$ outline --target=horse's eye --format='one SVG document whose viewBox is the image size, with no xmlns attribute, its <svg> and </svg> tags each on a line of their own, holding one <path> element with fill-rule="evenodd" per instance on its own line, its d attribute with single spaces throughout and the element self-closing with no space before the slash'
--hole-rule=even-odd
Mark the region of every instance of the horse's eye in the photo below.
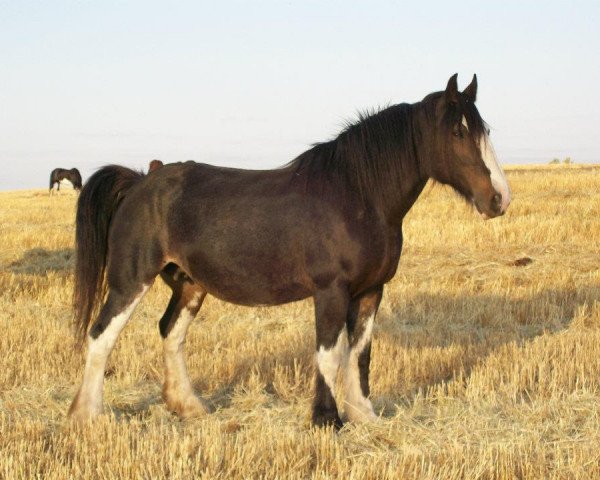
<svg viewBox="0 0 600 480">
<path fill-rule="evenodd" d="M 453 135 L 456 137 L 462 138 L 463 136 L 462 130 L 460 128 L 458 129 L 453 131 Z"/>
</svg>

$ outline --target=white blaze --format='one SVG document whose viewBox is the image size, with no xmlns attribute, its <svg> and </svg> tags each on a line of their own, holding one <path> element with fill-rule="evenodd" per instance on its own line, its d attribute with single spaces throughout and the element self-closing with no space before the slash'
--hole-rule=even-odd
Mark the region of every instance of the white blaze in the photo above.
<svg viewBox="0 0 600 480">
<path fill-rule="evenodd" d="M 464 127 L 465 127 L 467 131 L 469 130 L 467 121 L 465 116 L 463 114 L 462 118 L 462 122 L 461 122 Z"/>
<path fill-rule="evenodd" d="M 482 136 L 479 145 L 480 151 L 484 162 L 486 166 L 490 171 L 491 183 L 494 188 L 502 197 L 501 208 L 504 213 L 509 206 L 511 199 L 511 191 L 504 173 L 498 162 L 493 146 L 489 137 L 487 136 Z"/>
</svg>

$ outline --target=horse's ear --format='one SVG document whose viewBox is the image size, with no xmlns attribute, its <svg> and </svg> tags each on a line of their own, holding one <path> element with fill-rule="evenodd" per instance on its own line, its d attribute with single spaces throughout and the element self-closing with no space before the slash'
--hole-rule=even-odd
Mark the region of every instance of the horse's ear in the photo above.
<svg viewBox="0 0 600 480">
<path fill-rule="evenodd" d="M 447 102 L 451 104 L 456 104 L 458 101 L 458 95 L 457 78 L 458 74 L 456 72 L 449 80 L 444 95 Z"/>
<path fill-rule="evenodd" d="M 463 93 L 468 99 L 470 101 L 475 104 L 477 92 L 477 78 L 475 73 L 472 80 L 472 81 L 468 87 L 467 86 L 463 92 Z"/>
</svg>

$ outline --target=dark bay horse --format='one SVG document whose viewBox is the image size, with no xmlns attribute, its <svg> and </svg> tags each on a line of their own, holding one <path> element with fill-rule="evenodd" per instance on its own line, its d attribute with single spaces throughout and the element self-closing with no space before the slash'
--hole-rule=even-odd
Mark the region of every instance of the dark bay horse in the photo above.
<svg viewBox="0 0 600 480">
<path fill-rule="evenodd" d="M 51 194 L 56 183 L 58 192 L 60 189 L 60 185 L 63 180 L 66 180 L 70 182 L 75 190 L 81 191 L 82 187 L 82 178 L 80 173 L 77 168 L 73 168 L 69 170 L 61 168 L 56 168 L 51 172 L 50 179 L 49 190 Z"/>
<path fill-rule="evenodd" d="M 362 117 L 342 131 L 334 140 L 317 144 L 280 169 L 257 171 L 223 168 L 191 162 L 164 165 L 160 175 L 147 175 L 119 166 L 106 166 L 93 175 L 82 190 L 77 207 L 74 309 L 81 339 L 88 339 L 88 352 L 82 383 L 68 414 L 79 422 L 103 412 L 103 381 L 106 362 L 118 336 L 136 306 L 158 275 L 170 286 L 173 295 L 158 325 L 163 339 L 165 371 L 163 397 L 169 409 L 184 417 L 205 414 L 205 406 L 194 392 L 185 365 L 183 347 L 188 326 L 198 312 L 207 293 L 240 305 L 277 305 L 313 296 L 316 322 L 316 381 L 312 417 L 314 425 L 342 425 L 334 397 L 335 378 L 341 366 L 345 388 L 345 411 L 349 421 L 366 421 L 376 419 L 369 397 L 369 373 L 372 328 L 384 286 L 396 273 L 402 247 L 402 221 L 429 179 L 451 186 L 487 219 L 504 214 L 510 202 L 510 190 L 490 142 L 488 130 L 475 106 L 477 79 L 459 93 L 455 74 L 442 92 L 431 93 L 415 104 L 399 104 Z"/>
</svg>

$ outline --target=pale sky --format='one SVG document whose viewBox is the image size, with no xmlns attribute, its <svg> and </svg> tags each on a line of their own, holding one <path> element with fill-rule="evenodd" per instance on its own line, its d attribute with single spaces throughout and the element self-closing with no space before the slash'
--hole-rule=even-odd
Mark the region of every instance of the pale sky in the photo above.
<svg viewBox="0 0 600 480">
<path fill-rule="evenodd" d="M 331 139 L 358 110 L 396 103 L 420 101 L 427 93 L 443 89 L 450 75 L 459 72 L 459 87 L 464 88 L 476 72 L 479 80 L 478 109 L 492 128 L 492 138 L 501 163 L 548 163 L 552 158 L 569 156 L 577 163 L 600 162 L 600 1 L 405 2 L 317 2 L 309 1 L 199 2 L 109 1 L 33 2 L 17 0 L 0 3 L 0 189 L 47 188 L 49 173 L 54 167 L 79 168 L 85 179 L 97 168 L 110 162 L 143 169 L 154 158 L 169 162 L 189 160 L 247 168 L 271 168 L 289 162 L 315 142 Z"/>
</svg>

